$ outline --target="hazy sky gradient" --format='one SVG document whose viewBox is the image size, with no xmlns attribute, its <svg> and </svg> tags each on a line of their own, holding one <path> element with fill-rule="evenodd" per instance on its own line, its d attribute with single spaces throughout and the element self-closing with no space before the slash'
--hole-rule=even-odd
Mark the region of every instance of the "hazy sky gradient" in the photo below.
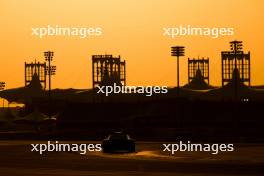
<svg viewBox="0 0 264 176">
<path fill-rule="evenodd" d="M 176 85 L 176 59 L 170 56 L 170 46 L 175 45 L 186 45 L 186 56 L 181 59 L 180 64 L 181 85 L 187 83 L 187 57 L 210 57 L 210 84 L 219 86 L 221 82 L 221 50 L 229 50 L 229 41 L 236 39 L 244 41 L 244 48 L 251 51 L 252 75 L 252 85 L 264 84 L 264 75 L 263 46 L 264 36 L 263 32 L 264 20 L 264 0 L 223 0 L 219 1 L 205 0 L 81 0 L 28 0 L 24 1 L 18 0 L 0 0 L 0 30 L 1 58 L 0 81 L 5 81 L 8 88 L 24 86 L 24 61 L 32 61 L 36 60 L 44 61 L 43 52 L 47 50 L 53 50 L 55 54 L 53 63 L 57 66 L 57 75 L 53 77 L 53 88 L 91 88 L 91 54 L 106 54 L 120 55 L 127 61 L 127 85 L 165 85 L 172 86 Z M 44 27 L 49 24 L 54 25 L 80 27 L 92 27 L 99 26 L 103 28 L 103 36 L 92 39 L 81 39 L 77 37 L 48 37 L 41 39 L 31 35 L 31 27 Z M 222 37 L 215 39 L 208 37 L 188 36 L 171 39 L 162 35 L 164 27 L 173 27 L 181 24 L 205 27 L 233 27 L 236 35 Z"/>
</svg>

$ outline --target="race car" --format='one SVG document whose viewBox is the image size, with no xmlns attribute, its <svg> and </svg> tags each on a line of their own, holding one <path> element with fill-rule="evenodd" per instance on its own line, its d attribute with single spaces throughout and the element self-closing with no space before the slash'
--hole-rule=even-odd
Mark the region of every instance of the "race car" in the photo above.
<svg viewBox="0 0 264 176">
<path fill-rule="evenodd" d="M 111 134 L 110 134 L 107 138 L 103 140 L 102 145 L 102 149 L 104 153 L 131 153 L 135 152 L 135 142 L 133 139 L 132 140 L 128 134 L 121 132 L 115 132 Z"/>
</svg>

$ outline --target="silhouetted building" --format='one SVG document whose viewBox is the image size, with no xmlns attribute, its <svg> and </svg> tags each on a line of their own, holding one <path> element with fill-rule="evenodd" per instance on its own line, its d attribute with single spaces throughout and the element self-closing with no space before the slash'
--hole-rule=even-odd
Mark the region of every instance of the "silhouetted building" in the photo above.
<svg viewBox="0 0 264 176">
<path fill-rule="evenodd" d="M 237 65 L 237 69 L 239 76 L 239 81 L 243 83 L 248 86 L 250 86 L 250 52 L 246 53 L 245 53 L 242 51 L 238 51 L 235 53 L 232 51 L 223 51 L 221 52 L 222 66 L 222 86 L 226 85 L 226 84 L 232 80 L 232 76 L 235 68 L 235 57 L 236 59 Z"/>
<path fill-rule="evenodd" d="M 42 63 L 38 62 L 34 61 L 36 62 L 26 63 L 25 61 L 25 86 L 29 86 L 33 79 L 34 77 L 36 80 L 36 76 L 38 78 L 39 82 L 40 82 L 43 89 L 47 88 L 46 87 L 46 63 Z"/>
<path fill-rule="evenodd" d="M 115 83 L 118 85 L 126 85 L 126 70 L 125 61 L 121 61 L 121 60 L 120 56 L 116 57 L 114 57 L 111 55 L 93 55 L 92 58 L 92 74 L 93 88 L 104 85 L 112 85 Z"/>
<path fill-rule="evenodd" d="M 199 59 L 201 58 L 196 59 L 194 58 L 192 59 L 188 58 L 188 83 L 191 83 L 197 76 L 198 70 L 200 70 L 200 73 L 198 74 L 201 74 L 203 80 L 209 85 L 209 58 L 205 59 L 206 58 Z"/>
</svg>

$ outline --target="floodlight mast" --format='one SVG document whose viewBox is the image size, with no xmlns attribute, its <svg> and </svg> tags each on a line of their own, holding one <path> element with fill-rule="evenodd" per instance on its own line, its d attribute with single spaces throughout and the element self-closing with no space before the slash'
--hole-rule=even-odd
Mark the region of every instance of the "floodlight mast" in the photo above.
<svg viewBox="0 0 264 176">
<path fill-rule="evenodd" d="M 51 119 L 51 75 L 55 75 L 56 67 L 57 66 L 51 66 L 51 61 L 53 60 L 54 52 L 52 51 L 46 51 L 45 53 L 44 51 L 44 56 L 46 61 L 48 61 L 48 67 L 46 69 L 46 73 L 48 74 L 49 78 L 49 91 L 48 89 L 49 95 L 49 119 Z"/>
<path fill-rule="evenodd" d="M 236 75 L 241 73 L 238 72 L 237 65 L 237 54 L 241 52 L 242 52 L 243 46 L 242 41 L 239 41 L 235 40 L 230 42 L 231 52 L 235 53 L 234 54 L 235 64 L 235 71 L 233 75 L 236 77 L 234 79 L 235 83 L 234 81 L 234 86 L 235 100 L 237 100 L 237 89 L 238 85 L 237 84 L 239 80 L 238 79 L 239 75 Z"/>
<path fill-rule="evenodd" d="M 185 48 L 184 46 L 174 46 L 172 47 L 171 48 L 171 56 L 176 56 L 177 58 L 177 91 L 179 97 L 180 80 L 179 71 L 179 58 L 180 56 L 184 56 Z"/>
<path fill-rule="evenodd" d="M 6 83 L 4 82 L 0 82 L 0 89 L 1 91 L 5 89 Z M 3 110 L 4 108 L 4 98 L 3 100 Z"/>
</svg>

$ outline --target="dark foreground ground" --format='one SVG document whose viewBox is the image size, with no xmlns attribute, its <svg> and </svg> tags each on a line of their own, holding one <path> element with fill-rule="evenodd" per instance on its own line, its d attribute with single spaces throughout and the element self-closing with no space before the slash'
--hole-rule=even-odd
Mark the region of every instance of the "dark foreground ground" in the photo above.
<svg viewBox="0 0 264 176">
<path fill-rule="evenodd" d="M 51 176 L 60 175 L 64 176 L 93 175 L 108 176 L 131 175 L 147 175 L 158 176 L 162 175 L 167 176 L 175 175 L 182 176 L 189 175 L 193 176 L 200 175 L 264 175 L 264 145 L 242 144 L 235 144 L 235 152 L 220 153 L 216 155 L 204 152 L 179 152 L 172 156 L 167 153 L 162 152 L 161 143 L 145 142 L 138 142 L 136 145 L 137 149 L 137 153 L 131 154 L 104 154 L 100 152 L 89 152 L 85 155 L 81 155 L 76 152 L 51 152 L 41 155 L 35 152 L 31 152 L 31 143 L 47 143 L 47 141 L 12 141 L 0 141 L 0 176 L 16 175 L 23 176 L 45 176 L 43 175 Z M 78 143 L 97 143 L 93 141 L 78 141 Z M 72 143 L 68 141 L 63 141 L 66 143 Z"/>
</svg>

